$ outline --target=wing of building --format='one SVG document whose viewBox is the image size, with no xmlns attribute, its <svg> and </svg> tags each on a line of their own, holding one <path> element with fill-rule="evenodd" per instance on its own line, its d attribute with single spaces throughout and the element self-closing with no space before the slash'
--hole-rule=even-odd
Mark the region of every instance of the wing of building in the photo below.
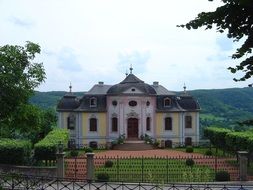
<svg viewBox="0 0 253 190">
<path fill-rule="evenodd" d="M 185 91 L 180 95 L 176 95 L 176 93 L 169 91 L 157 82 L 155 82 L 151 85 L 145 83 L 141 80 L 131 73 L 121 82 L 115 85 L 105 85 L 102 81 L 95 85 L 80 98 L 76 97 L 72 92 L 67 93 L 60 101 L 57 106 L 58 116 L 58 127 L 69 129 L 71 136 L 71 142 L 79 146 L 103 147 L 115 140 L 123 135 L 128 139 L 135 140 L 139 139 L 147 135 L 158 141 L 165 143 L 165 146 L 171 146 L 174 144 L 190 144 L 199 142 L 199 114 L 200 108 L 197 101 Z"/>
</svg>

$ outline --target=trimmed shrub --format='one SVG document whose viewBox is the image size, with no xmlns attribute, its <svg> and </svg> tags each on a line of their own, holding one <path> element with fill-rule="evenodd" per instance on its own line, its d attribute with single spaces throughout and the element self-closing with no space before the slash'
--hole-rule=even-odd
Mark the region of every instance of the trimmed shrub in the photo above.
<svg viewBox="0 0 253 190">
<path fill-rule="evenodd" d="M 192 167 L 195 163 L 193 159 L 189 158 L 188 158 L 185 163 L 186 165 Z"/>
<path fill-rule="evenodd" d="M 191 146 L 187 146 L 186 149 L 187 154 L 188 153 L 192 153 L 193 151 L 193 147 Z"/>
<path fill-rule="evenodd" d="M 101 173 L 97 174 L 97 180 L 101 182 L 104 182 L 109 181 L 109 174 L 105 173 Z"/>
<path fill-rule="evenodd" d="M 65 129 L 55 129 L 49 133 L 46 137 L 34 145 L 35 156 L 36 160 L 54 160 L 56 159 L 56 155 L 55 155 L 57 151 L 59 142 L 63 143 L 65 149 L 67 146 L 69 138 L 69 132 Z"/>
<path fill-rule="evenodd" d="M 160 142 L 156 140 L 155 141 L 153 144 L 154 147 L 157 148 L 159 146 Z"/>
<path fill-rule="evenodd" d="M 32 145 L 30 141 L 21 140 L 17 140 L 4 138 L 5 139 L 0 139 L 0 163 L 3 164 L 8 164 L 21 165 L 25 164 L 29 161 L 31 154 L 31 149 Z"/>
<path fill-rule="evenodd" d="M 212 154 L 214 153 L 210 150 L 206 150 L 205 155 L 210 156 L 214 155 Z"/>
<path fill-rule="evenodd" d="M 77 157 L 79 153 L 77 150 L 71 150 L 70 152 L 70 156 L 73 157 Z"/>
<path fill-rule="evenodd" d="M 111 168 L 113 165 L 113 161 L 109 160 L 106 161 L 104 166 L 107 168 Z"/>
<path fill-rule="evenodd" d="M 85 153 L 92 153 L 93 151 L 93 149 L 89 147 L 87 147 L 83 150 L 85 150 Z"/>
<path fill-rule="evenodd" d="M 219 148 L 224 149 L 225 146 L 226 148 L 225 138 L 227 134 L 231 132 L 231 130 L 229 129 L 221 128 L 213 126 L 212 127 L 208 127 L 204 129 L 204 136 L 209 139 L 212 144 Z"/>
<path fill-rule="evenodd" d="M 215 180 L 218 181 L 230 181 L 230 174 L 226 171 L 218 171 L 215 176 Z"/>
</svg>

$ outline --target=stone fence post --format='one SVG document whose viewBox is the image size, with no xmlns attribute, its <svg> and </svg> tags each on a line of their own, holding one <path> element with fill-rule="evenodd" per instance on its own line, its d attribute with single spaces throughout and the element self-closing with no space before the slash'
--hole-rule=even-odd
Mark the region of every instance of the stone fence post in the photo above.
<svg viewBox="0 0 253 190">
<path fill-rule="evenodd" d="M 94 167 L 95 169 L 94 164 L 94 155 L 96 154 L 92 153 L 86 153 L 86 157 L 87 161 L 86 163 L 87 175 L 87 180 L 89 181 L 93 181 L 94 179 Z"/>
<path fill-rule="evenodd" d="M 57 178 L 64 178 L 65 176 L 64 160 L 65 153 L 63 152 L 57 152 L 56 155 L 56 160 L 57 174 Z"/>
<path fill-rule="evenodd" d="M 242 181 L 246 181 L 247 179 L 247 165 L 248 157 L 247 159 L 248 152 L 246 151 L 238 151 L 239 159 L 239 180 Z"/>
</svg>

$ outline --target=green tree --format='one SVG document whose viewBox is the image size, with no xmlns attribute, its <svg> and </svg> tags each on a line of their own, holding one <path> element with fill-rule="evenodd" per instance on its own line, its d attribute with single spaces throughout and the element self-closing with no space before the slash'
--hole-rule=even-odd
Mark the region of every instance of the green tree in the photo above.
<svg viewBox="0 0 253 190">
<path fill-rule="evenodd" d="M 1 132 L 4 133 L 12 130 L 9 126 L 16 127 L 12 125 L 15 123 L 21 126 L 25 126 L 29 121 L 31 125 L 34 121 L 32 119 L 32 115 L 39 111 L 28 105 L 28 101 L 31 96 L 34 92 L 34 88 L 38 87 L 45 79 L 45 72 L 42 63 L 35 62 L 35 55 L 40 53 L 40 46 L 36 44 L 31 42 L 27 42 L 25 46 L 10 45 L 0 46 L 0 107 L 1 105 L 0 114 L 0 124 Z M 23 127 L 20 128 L 23 130 Z"/>
<path fill-rule="evenodd" d="M 232 73 L 236 73 L 238 71 L 242 71 L 244 72 L 242 77 L 238 79 L 234 78 L 235 81 L 243 81 L 253 76 L 253 58 L 252 54 L 253 42 L 253 4 L 252 0 L 222 0 L 223 4 L 222 6 L 218 7 L 215 11 L 211 12 L 205 12 L 199 13 L 195 19 L 190 21 L 186 24 L 180 25 L 180 27 L 185 27 L 190 30 L 191 29 L 197 29 L 200 27 L 206 27 L 206 29 L 211 29 L 214 25 L 217 31 L 218 32 L 223 33 L 223 32 L 227 33 L 227 38 L 232 38 L 235 42 L 240 40 L 245 39 L 244 43 L 237 50 L 232 56 L 233 59 L 238 59 L 243 60 L 239 64 L 234 67 L 230 67 L 228 68 Z M 214 1 L 210 0 L 208 1 Z"/>
</svg>

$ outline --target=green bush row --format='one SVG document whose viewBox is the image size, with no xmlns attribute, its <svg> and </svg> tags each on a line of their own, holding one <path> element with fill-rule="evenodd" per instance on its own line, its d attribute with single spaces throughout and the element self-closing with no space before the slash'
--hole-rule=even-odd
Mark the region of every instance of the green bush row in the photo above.
<svg viewBox="0 0 253 190">
<path fill-rule="evenodd" d="M 32 145 L 30 141 L 21 140 L 17 140 L 4 138 L 5 139 L 0 139 L 0 163 L 3 164 L 8 164 L 21 165 L 26 164 L 29 160 L 31 156 L 31 151 Z"/>
<path fill-rule="evenodd" d="M 232 131 L 232 130 L 214 127 L 209 127 L 204 130 L 204 136 L 208 138 L 212 144 L 221 149 L 226 150 L 233 152 L 235 152 L 239 150 L 245 150 L 251 152 L 253 152 L 253 132 L 251 131 L 237 132 Z"/>
<path fill-rule="evenodd" d="M 34 155 L 36 160 L 55 160 L 56 158 L 56 152 L 58 148 L 58 145 L 60 142 L 63 143 L 65 149 L 66 148 L 68 143 L 69 137 L 69 132 L 65 129 L 55 129 L 49 133 L 46 137 L 34 145 Z"/>
<path fill-rule="evenodd" d="M 204 136 L 208 138 L 212 144 L 216 146 L 218 148 L 224 149 L 222 148 L 224 148 L 226 144 L 225 142 L 225 138 L 228 133 L 233 132 L 229 129 L 214 127 L 209 127 L 204 129 Z"/>
</svg>

